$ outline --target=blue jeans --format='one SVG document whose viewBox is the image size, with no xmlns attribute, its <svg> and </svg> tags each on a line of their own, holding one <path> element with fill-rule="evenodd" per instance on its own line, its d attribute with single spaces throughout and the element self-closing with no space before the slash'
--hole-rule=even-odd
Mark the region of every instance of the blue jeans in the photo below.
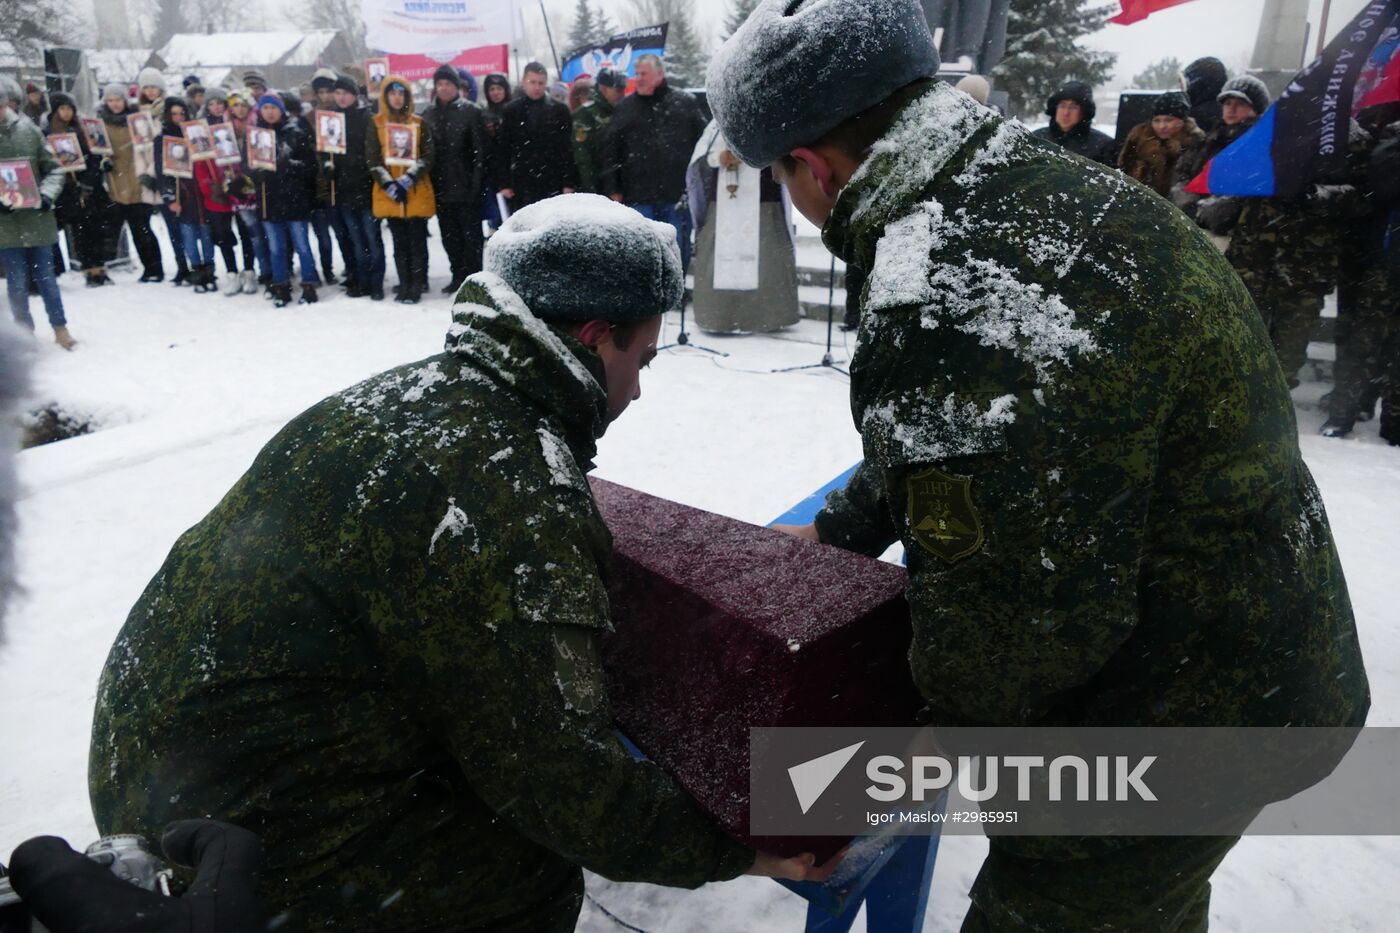
<svg viewBox="0 0 1400 933">
<path fill-rule="evenodd" d="M 382 289 L 386 266 L 386 261 L 380 222 L 369 209 L 358 209 L 342 206 L 337 209 L 340 213 L 356 254 L 354 265 L 357 285 L 367 290 Z"/>
<path fill-rule="evenodd" d="M 308 221 L 292 221 L 282 222 L 262 221 L 268 242 L 273 270 L 272 285 L 290 284 L 291 276 L 290 251 L 293 247 L 301 263 L 301 284 L 319 286 L 321 282 L 317 269 L 315 257 L 310 245 Z"/>
<path fill-rule="evenodd" d="M 163 205 L 159 208 L 164 219 L 178 267 L 183 267 L 188 263 L 185 254 L 183 237 L 180 231 L 181 226 L 177 217 L 168 205 Z"/>
<path fill-rule="evenodd" d="M 214 265 L 214 251 L 211 233 L 207 225 L 183 223 L 178 225 L 184 253 L 190 266 Z"/>
<path fill-rule="evenodd" d="M 49 322 L 55 328 L 67 325 L 58 284 L 54 274 L 52 245 L 45 246 L 2 248 L 0 254 L 5 270 L 10 308 L 16 323 L 32 332 L 36 327 L 29 310 L 29 283 L 32 277 L 43 299 Z"/>
<path fill-rule="evenodd" d="M 237 212 L 240 234 L 250 244 L 261 274 L 271 280 L 273 273 L 269 247 L 264 224 L 258 217 L 256 210 L 241 210 Z M 245 263 L 247 269 L 252 270 L 252 262 Z"/>
<path fill-rule="evenodd" d="M 627 204 L 633 209 L 648 219 L 669 224 L 676 230 L 678 244 L 681 254 L 683 270 L 688 270 L 691 255 L 689 221 L 688 212 L 682 212 L 676 204 Z"/>
</svg>

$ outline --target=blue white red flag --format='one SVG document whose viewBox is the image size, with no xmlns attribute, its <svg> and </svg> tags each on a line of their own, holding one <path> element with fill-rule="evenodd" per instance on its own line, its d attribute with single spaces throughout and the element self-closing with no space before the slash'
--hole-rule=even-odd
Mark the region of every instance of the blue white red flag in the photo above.
<svg viewBox="0 0 1400 933">
<path fill-rule="evenodd" d="M 1400 100 L 1400 0 L 1373 0 L 1342 30 L 1318 59 L 1293 79 L 1286 91 L 1249 131 L 1211 160 L 1186 190 L 1197 194 L 1266 197 L 1291 197 L 1302 193 L 1318 179 L 1343 173 L 1346 166 L 1351 120 L 1363 110 Z"/>
</svg>

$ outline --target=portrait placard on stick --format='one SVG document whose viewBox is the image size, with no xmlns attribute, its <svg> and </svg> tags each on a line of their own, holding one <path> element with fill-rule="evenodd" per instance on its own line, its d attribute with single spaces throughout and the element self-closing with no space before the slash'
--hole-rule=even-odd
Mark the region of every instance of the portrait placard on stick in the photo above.
<svg viewBox="0 0 1400 933">
<path fill-rule="evenodd" d="M 101 155 L 113 155 L 113 149 L 103 121 L 94 117 L 82 117 L 81 122 L 83 132 L 87 140 L 90 152 Z"/>
<path fill-rule="evenodd" d="M 324 153 L 346 154 L 345 114 L 336 111 L 316 110 L 315 115 L 317 150 Z"/>
<path fill-rule="evenodd" d="M 191 147 L 187 140 L 182 137 L 162 136 L 162 168 L 163 174 L 178 178 L 193 179 L 193 161 Z"/>
<path fill-rule="evenodd" d="M 418 161 L 418 126 L 414 124 L 387 123 L 385 127 L 387 143 L 384 160 L 385 166 L 397 166 L 410 167 Z"/>
<path fill-rule="evenodd" d="M 249 166 L 254 169 L 277 171 L 277 145 L 275 131 L 269 128 L 250 126 L 248 130 L 248 156 Z"/>
<path fill-rule="evenodd" d="M 216 123 L 211 126 L 211 133 L 213 138 L 216 164 L 221 165 L 238 165 L 241 161 L 241 154 L 236 136 L 236 131 L 233 125 L 229 123 Z"/>
<path fill-rule="evenodd" d="M 189 146 L 190 153 L 193 161 L 211 160 L 215 158 L 214 143 L 208 122 L 204 118 L 185 122 L 181 124 L 182 133 Z"/>
<path fill-rule="evenodd" d="M 37 209 L 41 204 L 41 197 L 32 166 L 28 159 L 0 161 L 0 202 L 12 209 Z"/>
<path fill-rule="evenodd" d="M 73 173 L 82 171 L 85 167 L 85 161 L 77 134 L 71 132 L 50 134 L 46 139 L 47 146 L 57 159 L 65 172 Z"/>
<path fill-rule="evenodd" d="M 128 115 L 127 122 L 133 146 L 153 145 L 155 141 L 156 131 L 154 122 L 149 114 L 142 112 L 136 112 Z"/>
</svg>

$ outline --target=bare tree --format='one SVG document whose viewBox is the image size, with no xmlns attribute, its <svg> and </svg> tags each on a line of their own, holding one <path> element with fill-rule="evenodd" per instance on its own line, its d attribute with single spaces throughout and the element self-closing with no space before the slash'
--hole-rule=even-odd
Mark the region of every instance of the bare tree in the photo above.
<svg viewBox="0 0 1400 933">
<path fill-rule="evenodd" d="M 42 63 L 42 49 L 48 45 L 73 45 L 76 36 L 85 32 L 72 10 L 72 5 L 61 0 L 0 0 L 0 22 L 5 26 L 0 32 L 0 51 L 12 51 L 16 58 L 37 64 Z"/>
<path fill-rule="evenodd" d="M 368 49 L 365 43 L 365 29 L 359 0 L 305 0 L 294 13 L 294 18 L 298 25 L 308 29 L 335 29 L 342 33 L 356 58 L 361 59 L 368 56 Z"/>
</svg>

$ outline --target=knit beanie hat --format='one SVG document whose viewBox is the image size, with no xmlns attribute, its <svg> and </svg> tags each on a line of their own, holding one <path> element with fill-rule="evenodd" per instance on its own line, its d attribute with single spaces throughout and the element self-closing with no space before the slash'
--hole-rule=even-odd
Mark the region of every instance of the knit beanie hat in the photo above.
<svg viewBox="0 0 1400 933">
<path fill-rule="evenodd" d="M 1178 92 L 1169 92 L 1161 95 L 1154 100 L 1153 109 L 1153 116 L 1169 116 L 1185 120 L 1190 114 L 1189 103 L 1184 95 Z"/>
<path fill-rule="evenodd" d="M 354 79 L 347 75 L 342 75 L 337 77 L 333 86 L 333 90 L 343 90 L 358 95 L 359 93 L 359 88 Z"/>
<path fill-rule="evenodd" d="M 266 93 L 256 100 L 259 111 L 263 105 L 272 105 L 282 112 L 284 118 L 287 114 L 287 108 L 284 102 L 280 96 L 274 93 Z"/>
<path fill-rule="evenodd" d="M 460 77 L 454 67 L 448 64 L 442 64 L 436 70 L 433 75 L 433 83 L 443 80 L 449 81 L 460 90 L 461 86 L 461 82 Z"/>
<path fill-rule="evenodd" d="M 104 85 L 102 91 L 103 100 L 114 98 L 120 98 L 125 101 L 128 96 L 128 90 L 126 85 L 118 82 L 114 82 Z"/>
<path fill-rule="evenodd" d="M 328 90 L 333 89 L 338 77 L 335 71 L 329 68 L 321 68 L 316 70 L 312 77 L 311 84 L 313 91 Z"/>
<path fill-rule="evenodd" d="M 1272 105 L 1272 97 L 1266 85 L 1259 78 L 1249 75 L 1244 75 L 1228 81 L 1216 99 L 1222 105 L 1227 99 L 1236 98 L 1250 103 L 1257 115 L 1262 115 Z"/>
<path fill-rule="evenodd" d="M 163 94 L 166 89 L 166 82 L 162 73 L 158 70 L 152 67 L 142 68 L 138 75 L 137 83 L 139 88 L 152 87 L 157 87 Z"/>
<path fill-rule="evenodd" d="M 936 75 L 941 61 L 920 0 L 763 0 L 713 58 L 707 77 L 708 101 L 732 151 L 751 166 L 764 167 L 793 150 L 816 141 L 841 124 L 890 97 L 895 92 L 919 79 Z"/>
<path fill-rule="evenodd" d="M 675 227 L 647 219 L 631 208 L 595 194 L 569 194 L 548 199 L 517 211 L 489 240 L 484 255 L 484 269 L 501 277 L 524 301 L 533 314 L 544 320 L 559 322 L 607 321 L 621 324 L 648 319 L 679 307 L 683 296 L 683 277 Z"/>
<path fill-rule="evenodd" d="M 610 67 L 603 67 L 594 78 L 595 86 L 611 88 L 617 90 L 625 90 L 630 82 L 626 73 Z"/>
</svg>

